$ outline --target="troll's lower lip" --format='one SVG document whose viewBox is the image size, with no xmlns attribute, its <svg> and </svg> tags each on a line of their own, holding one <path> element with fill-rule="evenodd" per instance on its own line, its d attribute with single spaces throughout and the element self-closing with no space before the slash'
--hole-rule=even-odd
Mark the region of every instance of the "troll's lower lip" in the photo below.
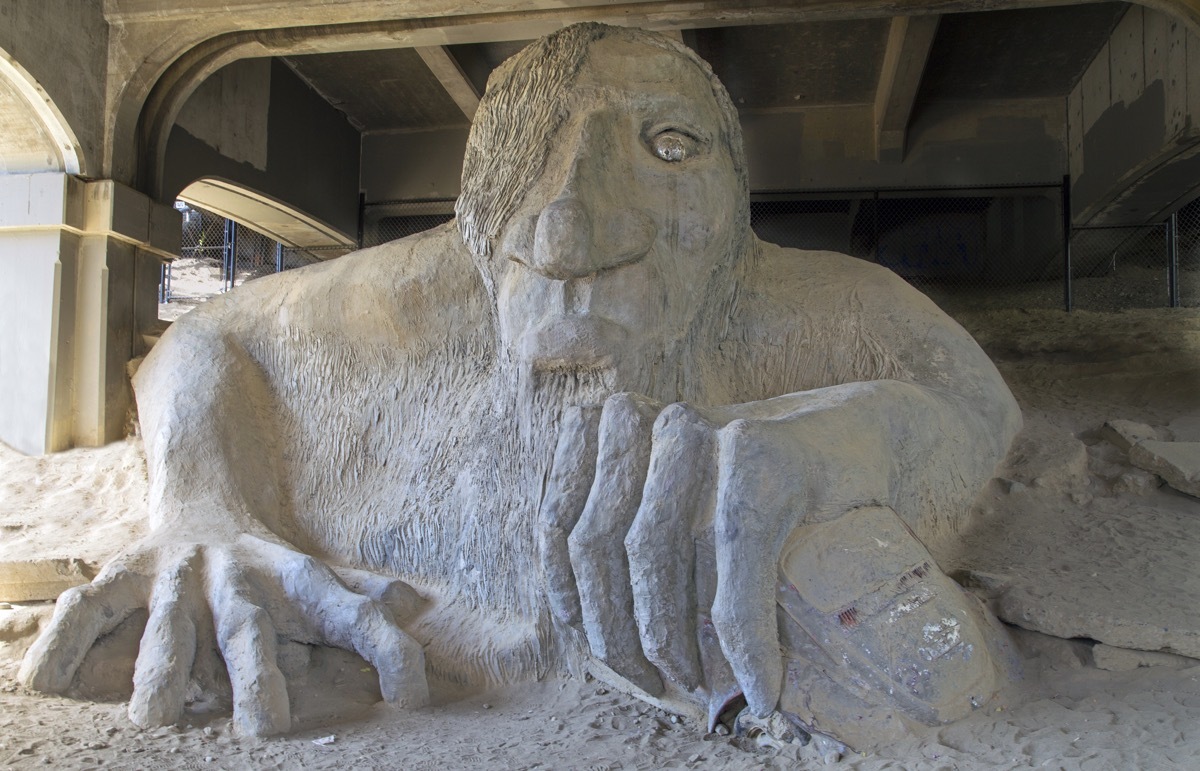
<svg viewBox="0 0 1200 771">
<path fill-rule="evenodd" d="M 520 349 L 522 358 L 538 369 L 551 370 L 555 369 L 598 368 L 612 365 L 627 337 L 627 332 L 623 327 L 603 317 L 588 314 L 584 315 L 562 315 L 546 318 L 522 336 Z"/>
</svg>

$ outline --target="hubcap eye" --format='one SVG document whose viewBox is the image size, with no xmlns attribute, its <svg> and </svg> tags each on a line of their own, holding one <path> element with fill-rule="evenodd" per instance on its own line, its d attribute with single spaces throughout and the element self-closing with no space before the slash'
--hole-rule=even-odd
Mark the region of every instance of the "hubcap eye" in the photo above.
<svg viewBox="0 0 1200 771">
<path fill-rule="evenodd" d="M 650 143 L 653 154 L 661 160 L 670 163 L 679 163 L 694 157 L 700 151 L 700 143 L 694 138 L 678 130 L 670 129 L 658 133 L 652 138 Z"/>
</svg>

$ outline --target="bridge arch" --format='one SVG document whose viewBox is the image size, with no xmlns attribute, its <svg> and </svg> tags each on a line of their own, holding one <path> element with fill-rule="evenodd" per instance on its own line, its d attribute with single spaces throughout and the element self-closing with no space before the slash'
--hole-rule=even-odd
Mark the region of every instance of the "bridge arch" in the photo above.
<svg viewBox="0 0 1200 771">
<path fill-rule="evenodd" d="M 74 132 L 47 92 L 28 71 L 7 52 L 0 48 L 0 172 L 12 173 L 61 172 L 72 174 L 87 174 L 81 146 Z"/>
<path fill-rule="evenodd" d="M 354 240 L 331 226 L 275 198 L 219 177 L 204 177 L 189 184 L 177 195 L 178 199 L 249 227 L 288 247 L 310 250 L 324 259 L 339 256 L 357 247 Z"/>
</svg>

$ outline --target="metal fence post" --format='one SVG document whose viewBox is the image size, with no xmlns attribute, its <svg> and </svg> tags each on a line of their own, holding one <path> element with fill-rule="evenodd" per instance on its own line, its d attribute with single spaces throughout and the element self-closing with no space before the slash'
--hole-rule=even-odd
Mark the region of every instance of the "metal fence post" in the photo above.
<svg viewBox="0 0 1200 771">
<path fill-rule="evenodd" d="M 356 249 L 362 249 L 364 244 L 365 216 L 366 210 L 365 193 L 360 191 L 358 201 L 358 213 L 356 239 Z"/>
<path fill-rule="evenodd" d="M 171 294 L 172 262 L 165 262 L 160 264 L 160 281 L 159 302 L 162 304 L 171 302 Z"/>
<path fill-rule="evenodd" d="M 222 292 L 227 291 L 233 288 L 235 279 L 236 261 L 236 251 L 237 231 L 236 224 L 233 220 L 225 219 L 222 276 Z"/>
<path fill-rule="evenodd" d="M 873 201 L 873 261 L 878 265 L 880 253 L 879 245 L 880 239 L 879 210 L 880 204 L 879 191 L 875 190 L 872 195 Z"/>
<path fill-rule="evenodd" d="M 1063 253 L 1064 283 L 1063 287 L 1065 312 L 1071 312 L 1073 304 L 1072 287 L 1071 242 L 1073 224 L 1071 212 L 1070 191 L 1070 175 L 1064 175 L 1062 183 L 1061 201 L 1062 205 Z"/>
<path fill-rule="evenodd" d="M 276 242 L 275 247 L 275 272 L 278 273 L 283 271 L 283 247 L 282 243 Z"/>
<path fill-rule="evenodd" d="M 1180 304 L 1178 273 L 1178 238 L 1177 213 L 1172 213 L 1166 223 L 1166 243 L 1168 262 L 1168 277 L 1169 307 L 1178 308 Z"/>
</svg>

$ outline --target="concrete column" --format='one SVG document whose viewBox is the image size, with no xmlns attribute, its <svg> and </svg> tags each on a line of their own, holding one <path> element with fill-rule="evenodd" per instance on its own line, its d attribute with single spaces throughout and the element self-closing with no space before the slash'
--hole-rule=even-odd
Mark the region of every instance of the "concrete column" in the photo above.
<svg viewBox="0 0 1200 771">
<path fill-rule="evenodd" d="M 179 213 L 109 179 L 89 182 L 63 173 L 0 176 L 0 394 L 0 439 L 26 454 L 41 454 L 80 445 L 94 446 L 123 437 L 132 397 L 124 365 L 143 351 L 141 334 L 153 326 L 157 315 L 156 293 L 160 260 L 178 251 L 180 228 Z"/>
</svg>

